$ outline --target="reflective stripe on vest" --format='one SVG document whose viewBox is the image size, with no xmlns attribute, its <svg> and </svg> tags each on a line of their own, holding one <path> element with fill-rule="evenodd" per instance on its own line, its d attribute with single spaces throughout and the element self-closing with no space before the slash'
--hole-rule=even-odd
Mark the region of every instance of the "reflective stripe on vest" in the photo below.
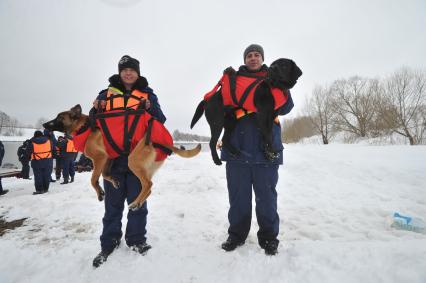
<svg viewBox="0 0 426 283">
<path fill-rule="evenodd" d="M 117 110 L 121 109 L 130 108 L 137 109 L 140 103 L 143 99 L 148 99 L 148 93 L 139 91 L 140 90 L 133 90 L 129 97 L 128 96 L 126 107 L 125 106 L 125 100 L 124 93 L 120 90 L 116 88 L 112 87 L 109 87 L 107 93 L 106 107 L 105 111 Z"/>
<path fill-rule="evenodd" d="M 68 140 L 67 143 L 66 152 L 77 152 L 77 150 L 75 149 L 73 140 Z"/>
<path fill-rule="evenodd" d="M 245 116 L 246 115 L 253 113 L 255 112 L 251 111 L 246 111 L 243 109 L 239 108 L 234 111 L 236 118 L 239 119 Z M 280 124 L 280 121 L 278 116 L 276 117 L 275 117 L 274 121 L 276 124 Z"/>
<path fill-rule="evenodd" d="M 52 158 L 51 144 L 50 140 L 47 140 L 45 143 L 39 144 L 32 142 L 33 146 L 33 152 L 30 159 L 35 160 L 33 159 L 37 160 L 49 158 Z"/>
</svg>

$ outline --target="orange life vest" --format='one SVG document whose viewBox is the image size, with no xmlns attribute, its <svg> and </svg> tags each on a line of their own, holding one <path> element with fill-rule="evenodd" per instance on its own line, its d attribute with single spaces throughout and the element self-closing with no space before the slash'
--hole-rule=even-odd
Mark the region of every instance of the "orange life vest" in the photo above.
<svg viewBox="0 0 426 283">
<path fill-rule="evenodd" d="M 237 74 L 235 77 L 235 97 L 233 98 L 231 90 L 231 81 L 232 79 L 228 73 L 225 73 L 213 90 L 207 93 L 203 99 L 208 100 L 221 86 L 221 92 L 223 99 L 224 106 L 233 106 L 234 108 L 245 109 L 241 113 L 246 113 L 258 112 L 254 104 L 254 94 L 257 87 L 266 77 L 266 72 L 259 72 L 247 77 L 245 74 Z M 275 104 L 274 109 L 275 110 L 284 105 L 288 98 L 288 93 L 276 88 L 271 88 L 271 93 L 274 99 Z M 236 113 L 238 119 L 239 113 Z"/>
<path fill-rule="evenodd" d="M 75 149 L 73 140 L 68 140 L 67 143 L 66 152 L 77 152 L 77 150 Z"/>
<path fill-rule="evenodd" d="M 37 160 L 49 158 L 52 158 L 52 151 L 51 144 L 50 140 L 47 140 L 45 143 L 39 144 L 32 142 L 33 146 L 33 152 L 31 156 L 31 160 Z"/>
<path fill-rule="evenodd" d="M 148 99 L 148 93 L 137 90 L 133 90 L 127 100 L 127 104 L 125 106 L 125 100 L 124 93 L 118 89 L 113 87 L 109 87 L 107 92 L 106 107 L 105 111 L 120 110 L 128 109 L 131 108 L 136 110 L 140 103 L 144 99 Z"/>
</svg>

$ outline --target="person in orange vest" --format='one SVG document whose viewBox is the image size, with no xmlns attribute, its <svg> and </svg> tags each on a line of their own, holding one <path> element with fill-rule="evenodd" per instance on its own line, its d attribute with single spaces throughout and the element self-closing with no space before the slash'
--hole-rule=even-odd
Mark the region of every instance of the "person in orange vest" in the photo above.
<svg viewBox="0 0 426 283">
<path fill-rule="evenodd" d="M 227 240 L 222 243 L 222 249 L 229 252 L 244 244 L 250 230 L 252 214 L 252 194 L 254 190 L 256 206 L 256 216 L 259 227 L 257 235 L 259 245 L 267 255 L 274 255 L 278 252 L 279 216 L 277 210 L 277 194 L 276 187 L 278 180 L 278 171 L 279 165 L 283 164 L 283 146 L 281 140 L 281 128 L 278 121 L 273 125 L 272 134 L 272 144 L 276 154 L 268 158 L 265 154 L 265 147 L 260 130 L 256 121 L 256 112 L 249 109 L 250 103 L 253 104 L 253 100 L 247 98 L 254 93 L 259 84 L 267 78 L 268 66 L 264 64 L 264 50 L 259 44 L 252 44 L 246 48 L 243 55 L 244 63 L 234 74 L 232 84 L 230 79 L 223 82 L 220 91 L 225 105 L 234 105 L 236 124 L 231 134 L 230 139 L 231 146 L 236 149 L 237 153 L 231 151 L 226 147 L 221 147 L 221 160 L 226 162 L 226 175 L 230 207 L 228 213 L 229 228 Z M 276 110 L 277 115 L 285 115 L 294 107 L 290 92 L 284 89 L 279 89 L 268 86 L 268 90 L 276 101 L 282 99 Z M 229 68 L 225 72 L 226 79 L 231 77 L 226 72 Z M 231 92 L 233 84 L 236 90 Z M 235 104 L 226 104 L 227 100 Z"/>
<path fill-rule="evenodd" d="M 74 142 L 73 142 L 72 138 L 65 136 L 62 140 L 58 145 L 58 146 L 60 150 L 61 161 L 62 161 L 61 165 L 63 172 L 63 176 L 64 180 L 61 184 L 66 184 L 74 182 L 75 171 L 74 162 L 77 156 L 77 151 L 74 146 Z"/>
<path fill-rule="evenodd" d="M 162 111 L 157 97 L 149 86 L 146 78 L 140 75 L 140 64 L 138 60 L 125 54 L 120 60 L 118 64 L 118 73 L 109 78 L 109 87 L 101 92 L 93 103 L 94 107 L 91 111 L 92 115 L 96 110 L 105 112 L 116 111 L 127 111 L 130 109 L 144 109 L 156 119 L 162 123 L 167 120 Z M 103 219 L 103 231 L 100 237 L 101 245 L 101 250 L 93 261 L 93 266 L 98 267 L 107 260 L 109 256 L 119 245 L 123 235 L 121 222 L 125 206 L 124 202 L 130 203 L 136 198 L 139 193 L 141 188 L 141 184 L 139 180 L 128 168 L 128 157 L 124 154 L 112 160 L 111 170 L 111 174 L 119 183 L 119 188 L 114 188 L 110 182 L 104 180 L 105 198 L 105 213 Z M 143 255 L 152 247 L 146 241 L 146 229 L 148 209 L 147 208 L 147 202 L 145 202 L 142 207 L 137 210 L 129 210 L 127 216 L 128 221 L 124 237 L 127 245 L 134 251 Z M 120 131 L 125 129 L 115 129 Z"/>
<path fill-rule="evenodd" d="M 31 166 L 33 170 L 34 176 L 35 191 L 36 192 L 32 193 L 36 195 L 41 194 L 48 192 L 51 179 L 51 175 L 53 167 L 53 145 L 49 137 L 43 135 L 42 131 L 35 131 L 33 138 L 30 139 L 29 153 L 31 156 Z"/>
</svg>

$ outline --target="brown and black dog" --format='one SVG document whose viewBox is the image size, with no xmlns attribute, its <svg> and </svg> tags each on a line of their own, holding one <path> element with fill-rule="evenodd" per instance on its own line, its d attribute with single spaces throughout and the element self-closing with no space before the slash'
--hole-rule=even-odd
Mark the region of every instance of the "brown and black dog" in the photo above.
<svg viewBox="0 0 426 283">
<path fill-rule="evenodd" d="M 152 182 L 151 180 L 156 170 L 160 168 L 164 161 L 156 161 L 156 151 L 152 143 L 145 144 L 146 134 L 143 139 L 139 141 L 128 157 L 128 167 L 138 178 L 142 184 L 141 192 L 133 202 L 129 205 L 129 209 L 135 210 L 141 207 L 151 192 Z M 93 161 L 93 172 L 91 178 L 91 184 L 95 190 L 99 201 L 103 201 L 104 192 L 99 183 L 99 178 L 101 174 L 105 180 L 110 181 L 116 189 L 119 186 L 109 173 L 110 161 L 105 146 L 102 134 L 99 129 L 91 130 L 84 148 L 84 154 Z M 82 114 L 82 110 L 80 105 L 76 105 L 68 111 L 60 112 L 56 118 L 42 125 L 49 130 L 62 132 L 70 135 L 89 123 L 88 122 L 89 116 Z M 199 153 L 202 145 L 198 144 L 195 148 L 188 150 L 180 149 L 173 146 L 166 145 L 162 145 L 181 157 L 188 158 L 193 157 Z"/>
<path fill-rule="evenodd" d="M 254 104 L 257 110 L 256 117 L 257 124 L 261 132 L 262 139 L 265 146 L 265 158 L 271 160 L 277 157 L 272 146 L 272 134 L 273 120 L 278 114 L 275 110 L 274 100 L 270 91 L 270 87 L 275 87 L 286 91 L 292 88 L 296 84 L 298 79 L 302 74 L 300 68 L 290 59 L 281 58 L 274 61 L 268 69 L 268 75 L 259 85 L 256 89 L 254 95 Z M 222 144 L 231 154 L 238 155 L 238 150 L 233 147 L 230 142 L 231 134 L 236 125 L 237 120 L 235 116 L 233 107 L 223 105 L 223 100 L 220 88 L 208 101 L 204 100 L 199 103 L 193 117 L 190 128 L 194 126 L 204 113 L 207 121 L 210 127 L 211 137 L 209 145 L 214 163 L 218 166 L 222 164 L 216 150 L 217 143 L 221 134 L 223 128 L 224 134 L 222 140 Z M 224 72 L 234 72 L 234 74 L 229 74 L 235 76 L 235 70 L 229 68 Z"/>
</svg>

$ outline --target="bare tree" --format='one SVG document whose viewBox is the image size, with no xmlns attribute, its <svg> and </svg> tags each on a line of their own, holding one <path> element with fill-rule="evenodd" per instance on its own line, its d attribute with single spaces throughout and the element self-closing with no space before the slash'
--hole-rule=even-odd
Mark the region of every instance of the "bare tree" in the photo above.
<svg viewBox="0 0 426 283">
<path fill-rule="evenodd" d="M 311 98 L 307 101 L 306 106 L 306 111 L 311 121 L 314 126 L 316 131 L 322 135 L 323 144 L 328 144 L 331 136 L 332 131 L 331 131 L 334 112 L 332 111 L 331 88 L 327 87 L 316 86 L 313 91 Z"/>
<path fill-rule="evenodd" d="M 310 118 L 311 117 L 304 116 L 291 119 L 284 119 L 282 122 L 282 134 L 281 138 L 284 143 L 294 143 L 299 141 L 304 138 L 312 136 L 316 134 L 316 130 Z"/>
<path fill-rule="evenodd" d="M 10 117 L 5 113 L 1 111 L 0 112 L 0 134 L 2 134 L 2 131 L 3 133 L 9 124 L 10 122 Z"/>
<path fill-rule="evenodd" d="M 355 76 L 346 80 L 344 79 L 335 81 L 332 86 L 333 100 L 333 112 L 335 112 L 335 116 L 334 123 L 339 129 L 353 133 L 361 137 L 366 137 L 368 132 L 372 126 L 375 115 L 375 105 L 379 100 L 380 88 L 378 79 L 368 79 Z"/>
<path fill-rule="evenodd" d="M 383 102 L 380 107 L 383 118 L 388 125 L 392 125 L 394 132 L 399 134 L 408 138 L 411 146 L 422 142 L 424 138 L 426 119 L 425 121 L 426 85 L 426 76 L 425 72 L 417 71 L 405 67 L 398 70 L 385 81 Z M 384 111 L 389 115 L 383 115 Z"/>
</svg>

